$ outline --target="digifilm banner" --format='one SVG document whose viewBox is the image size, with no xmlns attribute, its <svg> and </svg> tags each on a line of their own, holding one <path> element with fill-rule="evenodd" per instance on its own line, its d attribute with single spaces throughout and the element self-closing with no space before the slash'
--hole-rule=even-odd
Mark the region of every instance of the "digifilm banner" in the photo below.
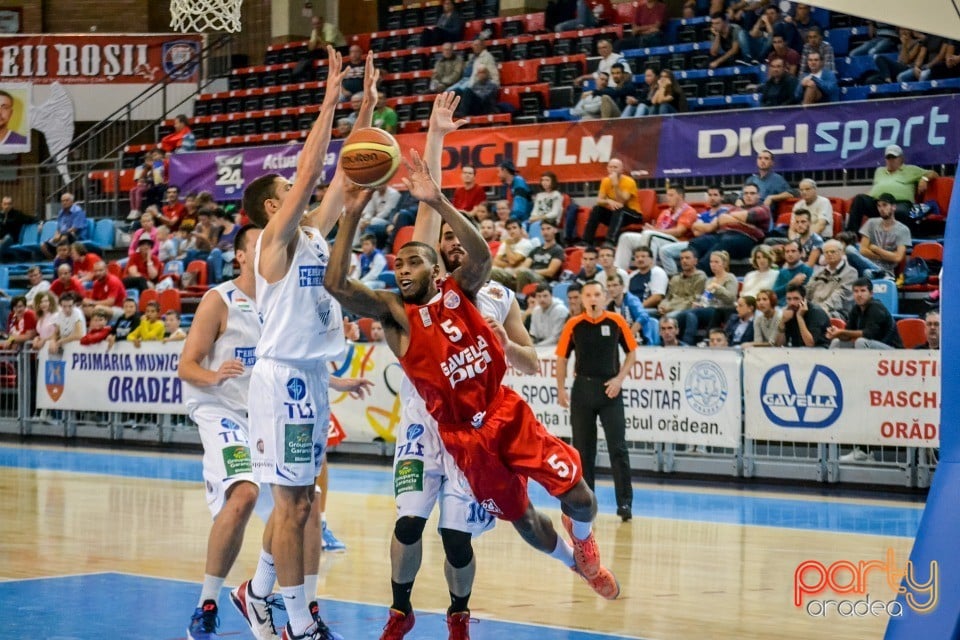
<svg viewBox="0 0 960 640">
<path fill-rule="evenodd" d="M 956 150 L 960 144 L 960 96 L 944 95 L 896 100 L 838 103 L 823 106 L 770 109 L 736 110 L 663 118 L 656 172 L 657 177 L 682 179 L 686 176 L 748 174 L 756 172 L 756 153 L 765 149 L 775 154 L 775 171 L 800 171 L 823 167 L 846 168 L 882 167 L 885 146 L 896 144 L 903 148 L 906 163 L 928 167 L 956 162 Z"/>
<path fill-rule="evenodd" d="M 745 432 L 747 437 L 760 440 L 925 447 L 939 446 L 940 412 L 940 351 L 900 350 L 751 349 L 744 352 L 744 398 L 746 409 Z"/>
</svg>

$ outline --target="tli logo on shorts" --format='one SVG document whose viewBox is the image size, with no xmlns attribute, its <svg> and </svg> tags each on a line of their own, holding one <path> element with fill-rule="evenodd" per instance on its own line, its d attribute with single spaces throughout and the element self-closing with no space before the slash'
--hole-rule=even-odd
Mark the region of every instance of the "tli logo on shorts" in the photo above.
<svg viewBox="0 0 960 640">
<path fill-rule="evenodd" d="M 301 464 L 313 462 L 314 446 L 312 435 L 313 431 L 313 425 L 307 424 L 285 424 L 284 464 Z"/>
<path fill-rule="evenodd" d="M 300 401 L 306 396 L 306 386 L 304 380 L 296 377 L 287 380 L 286 388 L 291 399 L 295 401 Z"/>
<path fill-rule="evenodd" d="M 823 365 L 815 365 L 805 378 L 791 370 L 790 364 L 781 364 L 769 370 L 762 380 L 760 390 L 761 405 L 767 418 L 776 425 L 787 428 L 826 428 L 834 424 L 843 411 L 843 392 L 841 383 L 836 373 L 831 369 Z"/>
<path fill-rule="evenodd" d="M 406 432 L 406 440 L 414 440 L 418 438 L 423 434 L 425 430 L 423 425 L 418 423 L 408 425 Z"/>
</svg>

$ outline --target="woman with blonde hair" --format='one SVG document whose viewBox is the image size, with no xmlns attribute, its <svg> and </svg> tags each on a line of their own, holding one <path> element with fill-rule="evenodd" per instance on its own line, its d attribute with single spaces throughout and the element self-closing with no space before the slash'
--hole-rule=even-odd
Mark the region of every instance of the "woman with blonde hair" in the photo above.
<svg viewBox="0 0 960 640">
<path fill-rule="evenodd" d="M 734 307 L 738 294 L 739 283 L 734 275 L 729 272 L 730 258 L 728 251 L 719 250 L 711 253 L 709 263 L 713 276 L 707 279 L 702 297 L 696 301 L 691 309 L 682 314 L 684 319 L 683 342 L 692 345 L 696 343 L 698 329 L 702 326 L 708 329 L 724 322 Z"/>
<path fill-rule="evenodd" d="M 56 296 L 51 291 L 39 292 L 34 298 L 33 305 L 37 318 L 36 330 L 37 334 L 32 341 L 32 346 L 34 350 L 39 350 L 50 340 L 55 337 L 57 328 L 55 319 L 55 315 L 58 309 L 58 304 Z"/>
<path fill-rule="evenodd" d="M 781 332 L 780 325 L 782 311 L 778 304 L 778 299 L 772 288 L 760 290 L 756 297 L 756 312 L 753 319 L 754 325 L 753 347 L 768 347 L 776 345 Z"/>
<path fill-rule="evenodd" d="M 758 245 L 751 251 L 750 263 L 755 269 L 745 274 L 740 294 L 744 296 L 751 296 L 756 298 L 760 291 L 764 289 L 772 289 L 776 281 L 778 273 L 773 249 L 766 245 Z"/>
</svg>

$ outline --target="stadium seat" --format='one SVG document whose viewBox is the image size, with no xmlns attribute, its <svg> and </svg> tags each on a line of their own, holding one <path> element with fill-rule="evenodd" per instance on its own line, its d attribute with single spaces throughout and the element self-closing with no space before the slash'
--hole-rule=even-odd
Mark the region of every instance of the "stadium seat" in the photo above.
<svg viewBox="0 0 960 640">
<path fill-rule="evenodd" d="M 106 250 L 114 248 L 115 236 L 115 231 L 114 220 L 105 218 L 96 222 L 91 236 L 91 240 L 84 244 L 90 249 Z"/>
<path fill-rule="evenodd" d="M 935 242 L 925 242 L 915 245 L 910 253 L 901 264 L 901 268 L 909 258 L 918 258 L 924 260 L 929 271 L 928 279 L 926 283 L 906 285 L 901 286 L 900 290 L 906 298 L 915 298 L 924 297 L 929 293 L 939 288 L 939 271 L 943 263 L 943 245 Z"/>
<path fill-rule="evenodd" d="M 873 298 L 879 300 L 887 309 L 891 315 L 897 315 L 899 310 L 898 305 L 898 294 L 895 282 L 888 279 L 878 279 L 872 281 L 873 285 Z"/>
<path fill-rule="evenodd" d="M 196 274 L 196 281 L 191 288 L 195 288 L 206 289 L 208 284 L 207 264 L 205 260 L 192 260 L 187 266 L 186 272 Z"/>
<path fill-rule="evenodd" d="M 176 310 L 179 314 L 182 310 L 180 291 L 171 288 L 165 290 L 159 294 L 160 312 L 163 314 L 171 310 Z"/>
<path fill-rule="evenodd" d="M 371 340 L 373 318 L 362 317 L 357 320 L 362 340 L 369 343 Z"/>
<path fill-rule="evenodd" d="M 917 318 L 902 318 L 897 321 L 897 328 L 905 349 L 913 349 L 927 341 L 924 320 Z"/>
<path fill-rule="evenodd" d="M 32 252 L 31 247 L 35 246 L 39 248 L 39 231 L 40 229 L 38 224 L 29 224 L 22 227 L 19 239 L 19 243 L 8 248 L 8 251 L 14 252 L 18 259 L 27 260 L 32 257 Z"/>
<path fill-rule="evenodd" d="M 147 303 L 154 302 L 160 304 L 159 294 L 154 289 L 146 289 L 140 293 L 138 307 L 140 312 L 144 314 Z"/>
<path fill-rule="evenodd" d="M 571 285 L 571 282 L 562 282 L 554 285 L 552 289 L 552 293 L 554 297 L 558 299 L 565 305 L 567 304 L 567 293 Z"/>
<path fill-rule="evenodd" d="M 396 233 L 393 242 L 391 254 L 396 255 L 401 247 L 412 240 L 414 232 L 414 226 L 401 227 Z"/>
<path fill-rule="evenodd" d="M 924 202 L 935 201 L 940 209 L 940 214 L 930 215 L 924 220 L 937 221 L 945 221 L 948 212 L 955 179 L 951 177 L 939 177 L 930 181 L 926 190 L 921 198 Z"/>
<path fill-rule="evenodd" d="M 846 329 L 846 323 L 842 318 L 831 317 L 830 320 L 832 326 L 840 330 Z"/>
<path fill-rule="evenodd" d="M 581 267 L 581 263 L 584 252 L 582 248 L 576 247 L 573 247 L 565 249 L 565 259 L 563 265 L 563 270 L 571 272 L 575 274 L 580 272 Z"/>
<path fill-rule="evenodd" d="M 126 298 L 130 298 L 137 304 L 139 309 L 139 302 L 140 294 L 139 290 L 131 288 L 132 289 L 126 289 Z"/>
<path fill-rule="evenodd" d="M 108 273 L 122 279 L 123 275 L 123 267 L 116 261 L 112 261 L 107 264 Z"/>
</svg>

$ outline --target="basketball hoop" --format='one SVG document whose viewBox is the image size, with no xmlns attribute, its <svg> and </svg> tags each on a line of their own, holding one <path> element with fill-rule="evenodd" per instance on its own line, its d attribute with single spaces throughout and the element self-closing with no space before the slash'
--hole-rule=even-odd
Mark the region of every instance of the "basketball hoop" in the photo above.
<svg viewBox="0 0 960 640">
<path fill-rule="evenodd" d="M 223 31 L 234 33 L 241 31 L 241 8 L 242 0 L 170 0 L 170 9 L 172 18 L 170 25 L 173 29 L 186 33 L 193 33 L 205 31 Z"/>
</svg>

